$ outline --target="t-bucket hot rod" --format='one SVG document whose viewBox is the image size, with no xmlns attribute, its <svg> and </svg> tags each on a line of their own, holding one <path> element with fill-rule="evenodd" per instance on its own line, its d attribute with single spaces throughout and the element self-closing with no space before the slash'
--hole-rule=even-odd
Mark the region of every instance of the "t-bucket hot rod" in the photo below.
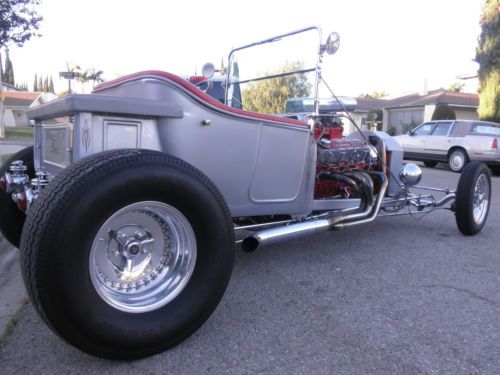
<svg viewBox="0 0 500 375">
<path fill-rule="evenodd" d="M 318 99 L 324 53 L 333 54 L 339 46 L 338 34 L 332 33 L 324 43 L 319 27 L 310 27 L 234 49 L 230 54 L 225 86 L 225 105 L 179 76 L 159 71 L 146 71 L 103 83 L 89 95 L 70 95 L 30 110 L 29 116 L 36 121 L 34 147 L 17 153 L 2 169 L 0 229 L 7 239 L 20 248 L 23 279 L 36 310 L 52 330 L 77 348 L 101 357 L 130 359 L 151 355 L 176 345 L 198 329 L 212 313 L 226 289 L 232 269 L 234 245 L 239 243 L 245 251 L 283 240 L 370 222 L 378 216 L 424 213 L 443 207 L 455 213 L 458 229 L 467 236 L 480 232 L 488 215 L 491 185 L 489 170 L 483 163 L 469 163 L 463 172 L 456 191 L 429 188 L 445 195 L 439 200 L 428 194 L 414 192 L 421 177 L 421 169 L 413 164 L 402 165 L 403 151 L 385 132 L 359 131 L 342 138 L 341 116 L 349 116 L 346 103 L 333 95 L 326 104 Z M 320 36 L 313 68 L 273 75 L 271 79 L 310 71 L 315 77 L 309 108 L 302 99 L 290 103 L 310 111 L 305 115 L 290 113 L 280 116 L 249 112 L 235 102 L 233 93 L 241 82 L 232 70 L 234 53 L 308 32 Z"/>
</svg>

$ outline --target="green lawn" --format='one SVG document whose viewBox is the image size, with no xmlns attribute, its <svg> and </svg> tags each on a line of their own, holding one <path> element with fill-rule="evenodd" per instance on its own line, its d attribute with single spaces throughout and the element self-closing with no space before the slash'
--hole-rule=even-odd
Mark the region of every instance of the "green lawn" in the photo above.
<svg viewBox="0 0 500 375">
<path fill-rule="evenodd" d="M 10 154 L 6 154 L 8 155 L 0 155 L 0 165 L 1 165 L 13 155 Z"/>
<path fill-rule="evenodd" d="M 29 139 L 33 138 L 34 127 L 20 127 L 19 128 L 13 127 L 6 127 L 5 129 L 5 133 L 6 139 Z"/>
</svg>

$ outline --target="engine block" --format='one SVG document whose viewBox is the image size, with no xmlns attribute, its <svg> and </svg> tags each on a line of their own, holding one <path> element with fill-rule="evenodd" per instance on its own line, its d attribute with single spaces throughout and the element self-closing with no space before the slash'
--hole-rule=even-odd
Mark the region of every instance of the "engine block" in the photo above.
<svg viewBox="0 0 500 375">
<path fill-rule="evenodd" d="M 323 172 L 334 172 L 336 173 L 349 172 L 353 170 L 368 170 L 376 160 L 372 158 L 370 146 L 360 140 L 346 140 L 341 138 L 341 127 L 337 126 L 331 126 L 324 131 L 317 141 L 317 159 L 316 174 L 318 175 Z M 316 179 L 315 188 L 314 199 L 320 199 L 345 197 L 349 197 L 352 191 L 343 184 L 338 182 L 325 180 Z"/>
</svg>

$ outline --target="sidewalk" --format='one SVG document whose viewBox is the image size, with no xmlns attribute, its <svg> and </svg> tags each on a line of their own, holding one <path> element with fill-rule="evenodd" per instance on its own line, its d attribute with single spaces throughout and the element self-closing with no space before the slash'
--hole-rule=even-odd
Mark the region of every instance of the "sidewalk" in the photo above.
<svg viewBox="0 0 500 375">
<path fill-rule="evenodd" d="M 22 306 L 26 304 L 27 300 L 27 295 L 22 278 L 19 265 L 19 250 L 10 245 L 0 234 L 0 344 L 9 326 L 15 322 L 15 316 Z"/>
</svg>

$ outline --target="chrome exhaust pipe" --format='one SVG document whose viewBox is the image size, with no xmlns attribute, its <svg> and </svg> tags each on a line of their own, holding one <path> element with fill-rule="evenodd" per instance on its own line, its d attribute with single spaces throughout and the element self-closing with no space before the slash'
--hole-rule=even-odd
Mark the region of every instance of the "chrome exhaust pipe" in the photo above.
<svg viewBox="0 0 500 375">
<path fill-rule="evenodd" d="M 257 232 L 243 239 L 242 244 L 242 249 L 247 252 L 252 252 L 261 246 L 275 243 L 316 233 L 324 232 L 336 229 L 340 229 L 345 226 L 349 226 L 363 223 L 371 221 L 378 215 L 380 208 L 388 186 L 388 178 L 382 173 L 375 174 L 381 178 L 382 182 L 380 190 L 375 203 L 369 204 L 367 208 L 361 212 L 343 216 L 336 216 L 325 219 L 318 219 L 292 224 L 286 226 L 273 228 Z"/>
<path fill-rule="evenodd" d="M 242 246 L 243 251 L 247 252 L 251 252 L 255 250 L 263 244 L 271 244 L 290 239 L 301 237 L 305 235 L 322 232 L 330 230 L 331 223 L 331 219 L 318 219 L 305 222 L 302 222 L 285 226 L 263 230 L 243 239 L 241 247 Z"/>
</svg>

